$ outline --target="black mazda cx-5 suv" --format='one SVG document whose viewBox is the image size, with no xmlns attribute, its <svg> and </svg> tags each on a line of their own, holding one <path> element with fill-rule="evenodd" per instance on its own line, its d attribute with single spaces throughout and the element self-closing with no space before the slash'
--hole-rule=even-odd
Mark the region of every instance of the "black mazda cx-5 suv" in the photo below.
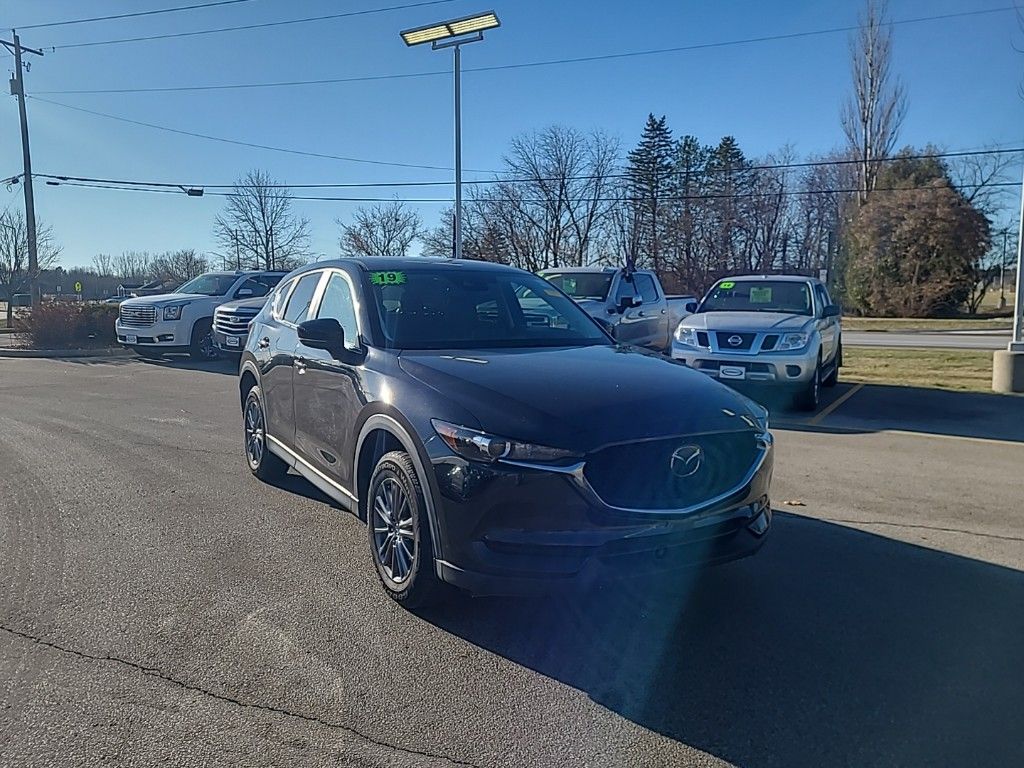
<svg viewBox="0 0 1024 768">
<path fill-rule="evenodd" d="M 771 523 L 772 441 L 764 408 L 704 375 L 659 354 L 619 345 L 566 295 L 538 276 L 509 267 L 475 261 L 377 258 L 312 263 L 286 276 L 252 324 L 239 372 L 247 463 L 256 476 L 269 481 L 293 468 L 365 523 L 369 554 L 387 594 L 409 606 L 425 601 L 444 581 L 477 594 L 520 592 L 615 575 L 646 575 L 743 557 L 759 549 Z"/>
</svg>

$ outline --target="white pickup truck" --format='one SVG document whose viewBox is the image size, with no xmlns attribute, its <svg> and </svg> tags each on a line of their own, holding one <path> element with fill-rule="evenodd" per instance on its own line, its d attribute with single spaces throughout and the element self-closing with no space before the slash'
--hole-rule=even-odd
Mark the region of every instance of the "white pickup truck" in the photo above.
<svg viewBox="0 0 1024 768">
<path fill-rule="evenodd" d="M 266 295 L 286 273 L 279 271 L 235 271 L 205 273 L 184 284 L 175 293 L 129 299 L 120 304 L 118 317 L 115 326 L 118 343 L 133 349 L 144 357 L 155 357 L 172 352 L 186 352 L 194 359 L 214 359 L 219 355 L 212 336 L 213 315 L 217 307 L 229 301 Z"/>
<path fill-rule="evenodd" d="M 656 274 L 649 270 L 635 270 L 628 274 L 624 268 L 602 267 L 573 267 L 567 268 L 542 270 L 539 274 L 571 297 L 589 314 L 605 326 L 617 341 L 626 344 L 651 348 L 666 353 L 671 350 L 673 333 L 680 321 L 696 309 L 699 300 L 692 296 L 667 296 Z"/>
</svg>

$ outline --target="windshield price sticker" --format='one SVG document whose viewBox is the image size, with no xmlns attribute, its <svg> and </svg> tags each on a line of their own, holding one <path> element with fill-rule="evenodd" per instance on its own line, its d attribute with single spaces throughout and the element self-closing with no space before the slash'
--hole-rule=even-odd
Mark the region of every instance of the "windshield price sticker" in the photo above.
<svg viewBox="0 0 1024 768">
<path fill-rule="evenodd" d="M 735 286 L 735 282 L 731 281 L 726 281 L 719 284 L 719 288 L 725 290 L 731 289 Z"/>
<path fill-rule="evenodd" d="M 772 302 L 772 287 L 751 287 L 749 299 L 752 304 L 767 304 Z"/>
<path fill-rule="evenodd" d="M 371 283 L 378 286 L 393 285 L 400 285 L 405 284 L 407 280 L 405 272 L 397 271 L 378 271 L 371 273 Z"/>
</svg>

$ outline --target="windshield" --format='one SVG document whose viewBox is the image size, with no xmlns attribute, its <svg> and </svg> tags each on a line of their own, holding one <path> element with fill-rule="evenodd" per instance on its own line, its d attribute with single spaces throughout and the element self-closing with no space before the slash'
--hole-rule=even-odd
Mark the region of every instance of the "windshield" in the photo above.
<svg viewBox="0 0 1024 768">
<path fill-rule="evenodd" d="M 613 276 L 609 273 L 553 273 L 543 275 L 544 278 L 555 285 L 575 300 L 589 299 L 603 301 L 607 298 Z"/>
<path fill-rule="evenodd" d="M 387 347 L 405 349 L 467 349 L 581 346 L 611 343 L 595 322 L 572 301 L 537 276 L 514 271 L 453 269 L 449 268 L 417 269 L 404 272 L 370 272 L 369 289 L 376 307 L 377 318 Z"/>
<path fill-rule="evenodd" d="M 762 280 L 751 280 L 741 281 L 723 280 L 715 285 L 698 308 L 697 312 L 732 311 L 747 311 L 778 312 L 790 314 L 813 315 L 813 307 L 809 284 L 802 282 Z"/>
<path fill-rule="evenodd" d="M 209 296 L 221 296 L 226 294 L 237 279 L 238 275 L 227 273 L 207 273 L 187 282 L 178 288 L 177 293 L 199 294 Z"/>
</svg>

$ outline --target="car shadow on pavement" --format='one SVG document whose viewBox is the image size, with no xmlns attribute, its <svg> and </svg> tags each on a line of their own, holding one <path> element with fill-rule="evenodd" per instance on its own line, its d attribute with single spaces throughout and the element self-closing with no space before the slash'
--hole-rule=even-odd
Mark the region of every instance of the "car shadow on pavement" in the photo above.
<svg viewBox="0 0 1024 768">
<path fill-rule="evenodd" d="M 239 375 L 239 361 L 226 358 L 220 358 L 208 361 L 198 361 L 185 356 L 169 355 L 161 358 L 136 358 L 136 362 L 156 367 L 174 368 L 182 370 L 211 372 L 235 376 Z"/>
<path fill-rule="evenodd" d="M 822 406 L 816 414 L 804 414 L 770 406 L 772 425 L 789 430 L 827 432 L 869 432 L 895 430 L 960 437 L 981 438 L 1024 443 L 1024 397 L 991 393 L 963 392 L 917 387 L 867 384 L 861 385 L 842 384 L 823 397 Z M 843 401 L 833 410 L 829 408 L 839 399 Z"/>
<path fill-rule="evenodd" d="M 736 764 L 750 767 L 848 765 L 1024 765 L 1024 609 L 1024 573 L 799 516 L 778 513 L 772 538 L 755 558 L 653 584 L 630 584 L 549 598 L 458 601 L 420 614 L 427 620 L 481 647 L 587 693 L 596 702 L 642 726 Z"/>
</svg>

